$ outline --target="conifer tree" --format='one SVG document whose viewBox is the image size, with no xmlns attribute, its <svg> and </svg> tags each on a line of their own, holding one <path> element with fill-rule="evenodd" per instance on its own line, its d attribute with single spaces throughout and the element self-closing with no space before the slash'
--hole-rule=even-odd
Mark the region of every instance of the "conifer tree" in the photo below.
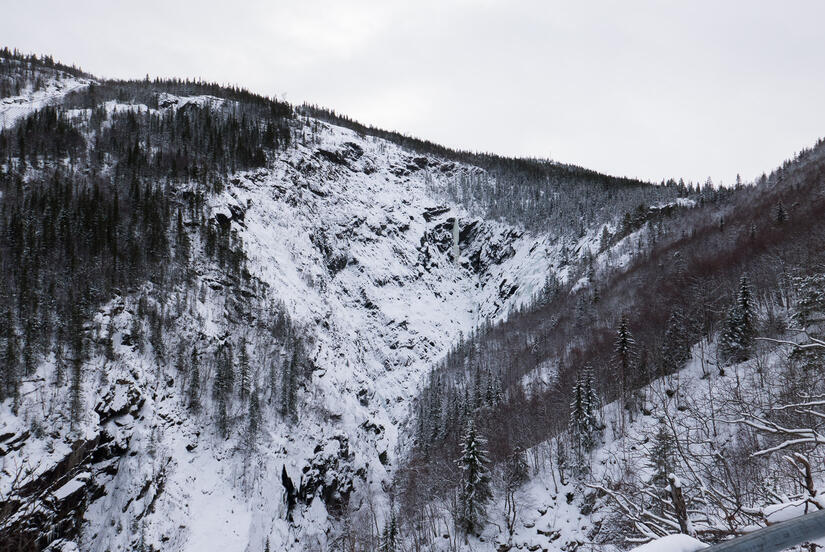
<svg viewBox="0 0 825 552">
<path fill-rule="evenodd" d="M 816 324 L 825 321 L 825 274 L 816 274 L 808 276 L 794 278 L 794 286 L 797 293 L 797 299 L 793 318 L 802 328 L 807 330 L 812 324 Z"/>
<path fill-rule="evenodd" d="M 443 434 L 442 413 L 443 404 L 442 403 L 442 393 L 440 376 L 437 375 L 434 384 L 430 386 L 428 401 L 429 407 L 426 420 L 428 437 L 430 443 L 435 443 L 440 439 Z"/>
<path fill-rule="evenodd" d="M 188 262 L 190 245 L 189 238 L 184 226 L 182 213 L 179 207 L 177 211 L 176 234 L 176 248 L 175 252 L 178 262 L 184 265 Z"/>
<path fill-rule="evenodd" d="M 680 309 L 675 309 L 671 314 L 668 320 L 663 341 L 661 351 L 661 375 L 666 375 L 671 374 L 679 370 L 690 358 L 690 340 L 684 316 Z"/>
<path fill-rule="evenodd" d="M 494 393 L 494 406 L 501 404 L 504 400 L 504 385 L 502 376 L 501 372 L 497 373 L 495 378 Z"/>
<path fill-rule="evenodd" d="M 150 332 L 149 340 L 153 350 L 156 359 L 160 366 L 161 365 L 165 364 L 165 346 L 163 338 L 163 332 L 162 328 L 163 314 L 157 309 L 152 309 L 149 316 Z"/>
<path fill-rule="evenodd" d="M 398 545 L 398 527 L 395 509 L 394 505 L 391 505 L 389 517 L 385 521 L 384 528 L 381 537 L 380 548 L 381 552 L 396 552 Z"/>
<path fill-rule="evenodd" d="M 184 340 L 180 340 L 178 343 L 175 358 L 175 369 L 178 375 L 183 380 L 188 377 L 190 371 L 189 364 L 190 357 L 188 355 L 187 350 L 187 346 Z"/>
<path fill-rule="evenodd" d="M 140 315 L 138 314 L 132 317 L 132 322 L 130 334 L 133 345 L 136 347 L 138 352 L 142 353 L 144 349 L 144 341 L 143 324 Z"/>
<path fill-rule="evenodd" d="M 494 405 L 495 395 L 495 386 L 494 377 L 489 368 L 485 372 L 485 406 L 491 409 Z"/>
<path fill-rule="evenodd" d="M 10 312 L 8 314 L 6 324 L 3 329 L 5 333 L 5 340 L 2 360 L 3 380 L 3 393 L 0 394 L 0 400 L 11 396 L 16 404 L 19 393 L 20 378 L 19 359 L 19 347 Z"/>
<path fill-rule="evenodd" d="M 291 418 L 295 416 L 297 386 L 297 379 L 300 361 L 298 346 L 295 344 L 292 357 L 289 363 L 285 363 L 282 370 L 281 389 L 281 397 L 280 412 L 284 417 Z"/>
<path fill-rule="evenodd" d="M 581 377 L 578 377 L 573 387 L 572 391 L 573 399 L 570 405 L 570 415 L 569 426 L 575 443 L 578 445 L 582 439 L 582 434 L 586 423 L 585 418 L 586 418 Z"/>
<path fill-rule="evenodd" d="M 62 339 L 58 337 L 54 347 L 55 369 L 55 385 L 61 388 L 65 375 L 65 363 Z"/>
<path fill-rule="evenodd" d="M 599 407 L 598 397 L 593 387 L 594 382 L 592 373 L 588 368 L 578 377 L 573 389 L 573 399 L 570 409 L 570 419 L 569 423 L 571 436 L 579 470 L 583 472 L 588 470 L 587 456 L 595 445 L 598 431 L 597 411 Z"/>
<path fill-rule="evenodd" d="M 484 448 L 486 443 L 477 433 L 474 422 L 470 420 L 467 425 L 462 448 L 462 454 L 458 461 L 462 472 L 459 496 L 459 504 L 458 521 L 460 529 L 466 534 L 473 533 L 479 529 L 485 517 L 487 503 L 491 497 L 489 472 L 487 466 L 488 462 Z"/>
<path fill-rule="evenodd" d="M 239 398 L 243 403 L 250 394 L 252 384 L 250 370 L 249 359 L 246 341 L 246 337 L 242 337 L 239 349 L 238 359 L 239 369 Z"/>
<path fill-rule="evenodd" d="M 482 381 L 481 367 L 477 364 L 474 371 L 473 388 L 472 396 L 473 404 L 473 410 L 483 407 L 484 388 Z M 471 346 L 470 350 L 472 350 Z"/>
<path fill-rule="evenodd" d="M 600 239 L 600 251 L 605 251 L 610 245 L 611 235 L 606 224 L 605 226 L 604 224 Z"/>
<path fill-rule="evenodd" d="M 224 438 L 227 434 L 228 428 L 228 404 L 231 399 L 234 382 L 234 369 L 232 363 L 232 356 L 231 349 L 226 345 L 222 345 L 216 352 L 216 357 L 217 367 L 213 390 L 213 394 L 216 402 L 218 427 Z"/>
<path fill-rule="evenodd" d="M 808 276 L 794 278 L 794 284 L 797 294 L 797 299 L 794 307 L 793 319 L 796 324 L 807 332 L 809 336 L 821 340 L 823 336 L 823 321 L 825 321 L 825 274 L 816 274 Z M 816 346 L 815 348 L 797 348 L 791 353 L 793 358 L 798 359 L 806 366 L 813 369 L 817 369 L 825 363 L 825 350 Z"/>
<path fill-rule="evenodd" d="M 751 286 L 749 280 L 745 275 L 740 280 L 738 294 L 735 302 L 729 309 L 720 341 L 723 355 L 728 361 L 739 362 L 748 358 L 751 349 L 755 338 L 755 318 Z"/>
<path fill-rule="evenodd" d="M 273 360 L 269 360 L 268 381 L 268 385 L 269 389 L 268 402 L 271 405 L 277 396 L 278 390 L 277 363 Z"/>
<path fill-rule="evenodd" d="M 26 377 L 30 376 L 34 372 L 35 366 L 35 360 L 38 354 L 38 345 L 35 336 L 35 323 L 34 318 L 31 314 L 27 314 L 24 319 L 23 324 L 23 342 L 24 346 L 22 347 L 23 365 L 24 369 L 23 372 Z"/>
<path fill-rule="evenodd" d="M 774 215 L 774 219 L 777 225 L 783 225 L 787 221 L 788 217 L 787 212 L 782 201 L 779 201 L 775 210 Z"/>
<path fill-rule="evenodd" d="M 72 376 L 70 392 L 70 407 L 71 427 L 79 420 L 82 413 L 82 360 L 75 358 L 72 363 Z"/>
<path fill-rule="evenodd" d="M 577 297 L 574 315 L 575 327 L 579 329 L 584 329 L 588 323 L 589 313 L 589 309 L 585 295 L 581 293 Z"/>
<path fill-rule="evenodd" d="M 115 329 L 114 322 L 111 318 L 107 325 L 107 329 L 106 336 L 104 339 L 104 354 L 106 359 L 110 361 L 114 360 L 116 355 L 114 348 L 114 339 Z"/>
<path fill-rule="evenodd" d="M 72 306 L 69 323 L 69 343 L 71 347 L 73 356 L 72 361 L 72 377 L 70 393 L 70 417 L 72 429 L 76 422 L 80 419 L 82 407 L 82 369 L 85 358 L 85 349 L 84 344 L 85 340 L 83 327 L 82 326 L 83 314 L 81 306 L 79 302 L 75 302 Z"/>
<path fill-rule="evenodd" d="M 628 397 L 631 390 L 633 366 L 636 355 L 636 343 L 629 329 L 628 324 L 627 316 L 623 314 L 621 318 L 620 323 L 614 343 L 614 357 L 619 378 L 621 395 L 626 407 Z"/>
<path fill-rule="evenodd" d="M 216 406 L 217 426 L 220 433 L 225 439 L 228 435 L 229 423 L 228 412 L 227 397 L 223 395 L 219 395 L 216 399 Z"/>
<path fill-rule="evenodd" d="M 598 429 L 598 417 L 597 412 L 601 407 L 601 403 L 595 385 L 595 378 L 593 370 L 588 365 L 584 372 L 585 393 L 586 403 L 588 405 L 592 426 Z"/>
<path fill-rule="evenodd" d="M 245 439 L 246 443 L 247 453 L 251 453 L 255 450 L 261 422 L 261 411 L 257 388 L 251 391 L 249 397 L 249 402 L 247 420 L 247 425 Z"/>
<path fill-rule="evenodd" d="M 191 363 L 189 385 L 187 395 L 187 407 L 194 413 L 198 413 L 201 407 L 200 400 L 200 366 L 199 359 L 196 347 L 193 347 L 191 355 Z"/>
<path fill-rule="evenodd" d="M 557 277 L 552 273 L 547 275 L 537 304 L 547 304 L 559 293 L 561 285 Z"/>
</svg>

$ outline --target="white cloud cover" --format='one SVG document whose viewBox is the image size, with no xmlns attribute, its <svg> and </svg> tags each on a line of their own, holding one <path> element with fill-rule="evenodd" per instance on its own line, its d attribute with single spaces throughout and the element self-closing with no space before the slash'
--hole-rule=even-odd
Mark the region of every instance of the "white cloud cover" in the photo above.
<svg viewBox="0 0 825 552">
<path fill-rule="evenodd" d="M 366 122 L 461 148 L 524 156 L 550 157 L 610 173 L 656 180 L 669 177 L 732 182 L 739 171 L 745 179 L 754 178 L 825 134 L 825 49 L 822 44 L 825 3 L 817 1 L 639 1 L 564 2 L 552 0 L 522 1 L 288 1 L 182 2 L 149 0 L 139 3 L 50 0 L 24 3 L 0 0 L 0 42 L 23 50 L 46 53 L 106 77 L 186 76 L 242 85 L 257 92 L 325 105 Z"/>
</svg>

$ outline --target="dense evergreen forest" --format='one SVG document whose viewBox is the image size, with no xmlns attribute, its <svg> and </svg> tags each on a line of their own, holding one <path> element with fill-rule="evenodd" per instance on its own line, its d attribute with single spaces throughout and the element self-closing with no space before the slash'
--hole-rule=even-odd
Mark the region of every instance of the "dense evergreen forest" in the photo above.
<svg viewBox="0 0 825 552">
<path fill-rule="evenodd" d="M 288 105 L 260 98 L 242 90 L 181 81 L 138 81 L 94 84 L 67 97 L 63 105 L 43 107 L 0 135 L 0 198 L 0 253 L 6 261 L 0 282 L 3 352 L 2 397 L 16 397 L 22 380 L 31 377 L 41 359 L 53 357 L 59 366 L 70 360 L 75 371 L 80 370 L 89 342 L 85 332 L 92 313 L 102 304 L 116 296 L 132 292 L 148 280 L 165 292 L 190 283 L 201 254 L 248 285 L 242 249 L 227 227 L 206 216 L 205 197 L 222 188 L 228 173 L 263 166 L 272 152 L 289 146 L 291 109 Z M 172 93 L 224 92 L 216 105 L 192 105 L 180 110 L 157 111 L 159 96 Z M 16 56 L 9 60 L 28 64 L 35 69 L 57 67 L 48 59 Z M 146 313 L 155 336 L 168 321 L 166 312 Z M 109 110 L 106 102 L 148 105 L 145 109 Z M 223 100 L 238 102 L 237 108 L 221 109 Z M 56 384 L 63 385 L 62 368 Z"/>
</svg>

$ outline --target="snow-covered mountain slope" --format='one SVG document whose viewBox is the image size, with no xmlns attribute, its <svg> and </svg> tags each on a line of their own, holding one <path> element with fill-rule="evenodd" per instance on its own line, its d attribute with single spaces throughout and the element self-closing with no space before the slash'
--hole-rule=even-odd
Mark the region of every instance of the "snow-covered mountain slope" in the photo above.
<svg viewBox="0 0 825 552">
<path fill-rule="evenodd" d="M 468 332 L 484 320 L 504 317 L 509 309 L 532 297 L 553 267 L 553 247 L 548 236 L 533 236 L 503 224 L 469 218 L 461 208 L 426 196 L 425 185 L 428 178 L 448 178 L 437 159 L 416 157 L 380 140 L 362 140 L 346 129 L 328 128 L 321 133 L 319 143 L 288 152 L 272 169 L 239 176 L 213 207 L 227 217 L 243 211 L 243 219 L 237 222 L 253 273 L 276 289 L 295 319 L 318 327 L 317 383 L 330 393 L 339 392 L 344 382 L 363 402 L 388 411 L 390 418 L 380 421 L 395 424 L 403 417 L 404 400 L 417 390 L 418 378 L 464 332 Z M 461 259 L 456 263 L 450 256 L 453 217 L 459 218 Z M 330 403 L 329 407 L 345 416 L 360 409 L 356 405 Z M 447 171 L 459 171 L 467 168 L 451 166 Z"/>
<path fill-rule="evenodd" d="M 317 448 L 346 436 L 349 458 L 336 460 L 360 476 L 350 507 L 359 509 L 386 498 L 398 453 L 398 426 L 405 421 L 424 374 L 460 336 L 488 318 L 501 318 L 512 307 L 530 298 L 542 285 L 555 260 L 553 240 L 547 236 L 534 236 L 500 223 L 469 218 L 461 208 L 426 196 L 427 179 L 453 177 L 455 171 L 471 169 L 431 158 L 415 156 L 381 140 L 364 139 L 347 130 L 323 125 L 313 142 L 288 152 L 270 169 L 239 175 L 212 206 L 218 216 L 235 224 L 248 256 L 250 270 L 277 293 L 294 320 L 310 328 L 317 339 L 313 354 L 315 369 L 306 396 L 307 405 L 279 454 L 268 463 L 272 466 L 286 465 L 290 474 L 298 473 L 318 455 Z M 316 518 L 327 516 L 318 504 L 305 511 L 304 531 L 325 525 Z M 458 217 L 461 257 L 456 264 L 450 253 L 453 218 Z M 278 539 L 291 532 L 283 520 L 276 520 L 279 529 L 270 536 L 273 547 L 287 547 L 288 541 Z M 309 535 L 302 536 L 299 547 L 308 546 Z M 282 493 L 277 481 L 269 495 Z M 259 524 L 274 523 L 269 513 Z"/>
<path fill-rule="evenodd" d="M 750 189 L 718 190 L 673 182 L 655 186 L 554 162 L 463 152 L 361 124 L 329 111 L 261 97 L 240 88 L 180 80 L 96 81 L 78 69 L 2 50 L 0 59 L 0 255 L 6 262 L 0 277 L 0 550 L 126 551 L 281 550 L 600 550 L 610 552 L 679 530 L 709 542 L 822 505 L 819 449 L 783 448 L 781 441 L 801 419 L 823 420 L 820 377 L 821 362 L 747 344 L 745 336 L 785 336 L 796 300 L 796 273 L 820 272 L 822 143 Z M 492 500 L 481 484 L 485 466 L 491 469 Z M 594 404 L 624 396 L 593 415 Z M 805 289 L 821 290 L 823 279 L 813 279 Z M 688 507 L 676 509 L 678 487 Z M 745 274 L 761 281 L 751 292 Z M 823 303 L 815 292 L 806 304 Z"/>
<path fill-rule="evenodd" d="M 43 107 L 57 105 L 69 93 L 83 89 L 94 81 L 88 78 L 76 77 L 51 73 L 44 76 L 41 86 L 36 90 L 32 86 L 27 87 L 18 95 L 0 98 L 0 129 L 9 128 L 28 115 Z"/>
<path fill-rule="evenodd" d="M 67 154 L 41 145 L 26 154 L 8 139 L 0 177 L 9 211 L 29 209 L 41 224 L 10 222 L 2 244 L 23 267 L 5 274 L 14 287 L 0 310 L 0 375 L 0 551 L 26 549 L 109 551 L 144 550 L 347 550 L 374 546 L 391 514 L 410 516 L 408 474 L 455 470 L 454 458 L 431 456 L 436 470 L 416 472 L 422 433 L 414 414 L 435 403 L 437 416 L 493 418 L 498 413 L 481 405 L 480 376 L 474 382 L 472 407 L 467 386 L 434 402 L 421 389 L 446 380 L 427 377 L 435 367 L 455 369 L 454 385 L 468 375 L 514 368 L 523 385 L 502 390 L 519 422 L 513 433 L 486 428 L 495 457 L 493 496 L 477 535 L 457 523 L 457 478 L 421 477 L 441 488 L 421 492 L 421 518 L 406 519 L 401 537 L 438 550 L 576 550 L 587 545 L 608 551 L 681 529 L 649 457 L 669 431 L 682 448 L 672 470 L 684 486 L 697 536 L 713 540 L 821 503 L 791 489 L 797 482 L 775 471 L 776 462 L 751 462 L 757 440 L 732 418 L 769 411 L 777 397 L 763 390 L 765 377 L 786 381 L 782 355 L 761 350 L 746 363 L 724 368 L 712 329 L 693 350 L 693 361 L 681 373 L 645 383 L 679 368 L 640 363 L 647 372 L 624 409 L 614 402 L 599 415 L 598 444 L 584 456 L 574 453 L 564 401 L 576 360 L 564 362 L 546 342 L 553 337 L 563 350 L 612 339 L 609 326 L 591 332 L 588 318 L 610 324 L 606 302 L 624 310 L 640 292 L 599 296 L 601 283 L 636 271 L 658 240 L 687 232 L 668 228 L 667 212 L 680 207 L 690 227 L 692 199 L 636 208 L 629 222 L 611 218 L 596 225 L 534 231 L 472 213 L 451 200 L 477 185 L 496 186 L 495 171 L 424 151 L 293 113 L 274 102 L 245 104 L 241 93 L 221 99 L 218 87 L 189 97 L 180 83 L 166 83 L 166 92 L 133 83 L 73 98 L 59 117 L 31 117 L 32 137 L 45 143 L 55 121 L 74 136 Z M 42 258 L 22 245 L 66 237 L 67 220 L 81 221 L 93 219 L 79 243 L 100 249 L 107 234 L 114 260 L 85 256 L 117 276 L 83 271 L 69 283 L 95 273 L 105 286 L 86 311 L 74 308 L 72 289 L 58 297 L 73 307 L 45 317 L 60 267 L 26 278 Z M 76 78 L 20 97 L 24 112 L 52 102 L 87 82 Z M 740 481 L 781 481 L 764 492 L 749 483 L 747 498 L 703 481 L 724 481 L 728 458 L 735 458 Z M 503 481 L 505 467 L 525 447 L 532 473 L 509 497 Z M 792 302 L 785 298 L 759 315 L 777 329 Z M 543 429 L 521 444 L 503 442 L 533 421 Z M 481 339 L 461 339 L 482 326 L 502 344 L 481 349 Z M 73 243 L 67 239 L 52 258 L 77 265 Z M 609 359 L 598 368 L 603 390 L 615 384 Z M 641 359 L 660 347 L 661 335 L 649 333 Z M 78 215 L 57 208 L 66 199 L 83 204 Z M 511 363 L 508 354 L 547 349 Z M 132 279 L 117 268 L 125 266 L 143 271 Z M 497 402 L 495 385 L 488 386 L 485 401 Z M 714 308 L 726 308 L 726 298 L 717 296 Z M 106 224 L 129 212 L 128 222 Z M 712 233 L 721 233 L 711 211 Z"/>
<path fill-rule="evenodd" d="M 805 378 L 788 359 L 795 349 L 787 345 L 806 342 L 806 335 L 794 333 L 788 341 L 768 343 L 750 360 L 730 365 L 720 361 L 716 342 L 701 341 L 693 346 L 690 359 L 682 370 L 658 379 L 638 390 L 639 411 L 627 411 L 618 400 L 598 409 L 599 441 L 583 458 L 576 458 L 571 435 L 566 432 L 525 452 L 530 476 L 512 492 L 515 500 L 508 505 L 506 486 L 498 466 L 492 477 L 493 498 L 487 506 L 487 522 L 480 534 L 466 537 L 454 530 L 448 505 L 437 503 L 429 514 L 436 532 L 445 536 L 434 541 L 434 550 L 508 551 L 513 550 L 620 550 L 648 542 L 635 550 L 695 550 L 722 539 L 743 534 L 822 509 L 825 475 L 813 465 L 821 461 L 821 452 L 814 447 L 792 453 L 801 442 L 817 440 L 816 420 L 802 419 L 806 413 L 820 418 L 821 399 L 805 395 L 803 401 L 796 404 L 780 391 L 774 396 L 765 390 L 771 385 Z M 686 529 L 681 529 L 673 509 L 672 488 L 677 486 L 687 505 Z M 788 425 L 774 423 L 774 415 L 794 408 Z M 813 543 L 821 547 L 824 538 Z"/>
<path fill-rule="evenodd" d="M 307 140 L 279 153 L 266 169 L 237 173 L 207 205 L 212 218 L 238 238 L 246 254 L 248 270 L 266 293 L 241 283 L 207 260 L 198 261 L 195 285 L 160 292 L 149 285 L 104 305 L 87 330 L 98 345 L 111 339 L 115 361 L 95 353 L 84 363 L 83 421 L 74 427 L 60 410 L 68 399 L 52 386 L 59 361 L 51 356 L 26 383 L 16 415 L 8 403 L 0 416 L 4 496 L 26 503 L 9 523 L 29 524 L 34 535 L 43 519 L 63 524 L 48 539 L 56 547 L 70 550 L 79 529 L 80 550 L 256 550 L 325 549 L 346 533 L 340 524 L 382 516 L 403 443 L 398 438 L 424 376 L 455 342 L 485 320 L 496 320 L 534 296 L 551 273 L 564 281 L 572 267 L 559 262 L 560 241 L 556 236 L 533 234 L 500 222 L 471 217 L 461 208 L 429 194 L 433 181 L 447 183 L 460 172 L 480 169 L 406 151 L 396 145 L 317 121 Z M 193 416 L 186 409 L 186 385 L 173 366 L 172 352 L 183 342 L 196 343 L 203 355 L 242 338 L 249 342 L 256 386 L 264 387 L 266 361 L 285 365 L 284 350 L 269 343 L 259 326 L 273 300 L 280 304 L 308 343 L 312 374 L 299 393 L 298 415 L 293 422 L 276 415 L 274 405 L 264 406 L 262 435 L 252 457 L 243 445 L 243 424 L 238 421 L 228 439 L 219 438 L 210 415 Z M 143 295 L 160 311 L 176 312 L 175 321 L 149 349 L 140 351 L 135 326 Z M 298 492 L 297 505 L 290 512 L 284 493 L 292 484 Z M 452 259 L 453 229 L 457 223 L 460 258 Z M 177 109 L 191 101 L 166 101 L 158 109 Z M 231 416 L 242 420 L 245 404 L 235 404 Z M 166 350 L 166 361 L 158 362 L 158 346 Z"/>
</svg>

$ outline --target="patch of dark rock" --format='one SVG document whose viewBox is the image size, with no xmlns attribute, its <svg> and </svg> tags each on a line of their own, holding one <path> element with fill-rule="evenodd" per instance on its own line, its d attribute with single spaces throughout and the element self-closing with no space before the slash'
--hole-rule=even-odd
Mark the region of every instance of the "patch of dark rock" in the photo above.
<svg viewBox="0 0 825 552">
<path fill-rule="evenodd" d="M 346 166 L 347 162 L 346 158 L 339 152 L 330 150 L 324 148 L 320 148 L 316 151 L 316 155 L 317 155 L 333 163 L 340 165 Z"/>
<path fill-rule="evenodd" d="M 362 388 L 358 391 L 357 395 L 359 402 L 362 406 L 367 406 L 369 403 L 369 392 L 366 388 Z"/>
<path fill-rule="evenodd" d="M 384 430 L 383 426 L 374 422 L 370 420 L 368 420 L 363 423 L 361 427 L 366 430 L 370 431 L 376 435 L 380 435 Z"/>
<path fill-rule="evenodd" d="M 231 221 L 231 217 L 226 215 L 227 214 L 218 211 L 215 215 L 215 219 L 221 227 L 225 229 L 229 228 Z"/>
<path fill-rule="evenodd" d="M 239 222 L 243 225 L 245 218 L 245 210 L 239 205 L 234 204 L 230 204 L 228 207 L 230 211 L 232 216 L 232 220 Z"/>
<path fill-rule="evenodd" d="M 4 456 L 10 452 L 21 449 L 25 445 L 26 441 L 30 435 L 30 431 L 25 431 L 20 434 L 6 443 L 2 446 L 0 446 L 0 457 Z M 10 436 L 14 436 L 13 432 Z"/>
<path fill-rule="evenodd" d="M 348 441 L 345 435 L 335 435 L 332 439 L 338 441 L 338 447 L 318 446 L 309 464 L 303 468 L 303 474 L 296 498 L 305 504 L 310 504 L 313 498 L 317 496 L 323 500 L 329 513 L 337 517 L 344 513 L 354 487 L 353 476 L 358 474 L 353 471 L 350 460 Z"/>
<path fill-rule="evenodd" d="M 514 284 L 508 284 L 507 279 L 503 279 L 500 285 L 499 290 L 499 297 L 504 301 L 510 298 L 517 290 L 518 286 Z"/>
<path fill-rule="evenodd" d="M 362 157 L 364 152 L 361 146 L 353 142 L 345 142 L 343 145 L 342 155 L 352 160 L 357 160 Z"/>
<path fill-rule="evenodd" d="M 68 541 L 77 539 L 87 505 L 104 495 L 106 489 L 95 481 L 100 477 L 109 477 L 115 473 L 119 464 L 115 461 L 126 448 L 127 444 L 114 444 L 114 437 L 104 430 L 89 440 L 82 439 L 73 443 L 70 451 L 58 461 L 25 484 L 13 490 L 0 504 L 0 509 L 6 522 L 0 525 L 0 552 L 15 550 L 44 550 L 50 543 L 64 539 Z"/>
<path fill-rule="evenodd" d="M 426 208 L 422 214 L 423 218 L 428 222 L 432 221 L 435 218 L 448 212 L 451 209 L 447 206 L 436 206 Z"/>
</svg>

